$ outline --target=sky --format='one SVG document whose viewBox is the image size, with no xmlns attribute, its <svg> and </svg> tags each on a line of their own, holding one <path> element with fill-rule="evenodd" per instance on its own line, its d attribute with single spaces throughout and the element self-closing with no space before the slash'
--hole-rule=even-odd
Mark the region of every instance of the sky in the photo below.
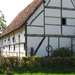
<svg viewBox="0 0 75 75">
<path fill-rule="evenodd" d="M 23 10 L 26 6 L 32 2 L 34 0 L 0 0 L 0 9 L 4 15 L 5 17 L 6 22 L 7 20 L 6 25 L 8 26 L 11 22 L 18 14 L 19 12 Z"/>
</svg>

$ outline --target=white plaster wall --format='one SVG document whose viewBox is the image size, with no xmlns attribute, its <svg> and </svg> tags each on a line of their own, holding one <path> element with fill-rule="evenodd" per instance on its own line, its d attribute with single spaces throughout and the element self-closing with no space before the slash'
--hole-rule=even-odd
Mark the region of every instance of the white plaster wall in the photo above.
<svg viewBox="0 0 75 75">
<path fill-rule="evenodd" d="M 4 40 L 6 39 L 3 39 L 3 47 L 5 45 L 5 41 Z"/>
<path fill-rule="evenodd" d="M 58 38 L 56 37 L 50 37 L 50 41 L 49 41 L 51 46 L 52 46 L 53 51 L 54 50 L 58 48 Z"/>
<path fill-rule="evenodd" d="M 49 34 L 53 35 L 56 34 L 54 35 L 58 34 L 61 34 L 61 27 L 59 26 L 52 26 L 46 25 L 45 28 L 45 34 Z"/>
<path fill-rule="evenodd" d="M 73 27 L 63 26 L 63 31 L 62 29 L 63 33 L 62 31 L 63 35 L 75 35 L 75 27 Z"/>
<path fill-rule="evenodd" d="M 16 31 L 15 32 L 15 43 L 19 43 L 19 39 L 20 31 L 18 30 Z"/>
<path fill-rule="evenodd" d="M 62 0 L 62 6 L 68 8 L 74 8 L 71 2 L 71 0 Z"/>
<path fill-rule="evenodd" d="M 46 24 L 45 29 L 46 30 L 46 34 L 61 34 L 61 27 L 60 26 L 56 26 L 56 25 L 61 25 L 61 9 L 51 9 L 51 8 L 45 8 L 45 15 L 46 17 L 45 17 L 45 24 Z M 75 26 L 75 11 L 72 11 L 72 10 L 62 10 L 62 17 L 66 19 L 66 25 L 65 26 L 63 25 L 63 27 L 62 27 L 63 29 L 62 29 L 63 30 L 62 33 L 63 33 L 63 35 L 74 35 L 75 32 L 75 27 L 73 27 L 73 26 Z M 62 0 L 63 5 L 62 6 L 63 6 L 63 8 L 71 8 L 74 9 L 73 5 L 72 5 L 71 0 Z M 56 1 L 55 0 L 51 0 L 50 3 L 48 4 L 48 6 L 55 6 L 55 7 L 60 7 L 60 4 L 61 3 L 60 0 Z M 48 3 L 49 0 L 46 1 L 46 5 Z M 50 24 L 50 25 L 53 24 L 53 26 L 48 26 Z M 55 17 L 55 18 L 52 18 L 52 17 Z M 47 24 L 49 24 L 47 25 Z M 50 17 L 51 16 L 51 17 Z M 56 17 L 57 17 L 57 18 Z M 54 25 L 55 25 L 55 26 Z M 71 26 L 72 26 L 72 27 Z"/>
<path fill-rule="evenodd" d="M 66 22 L 67 25 L 75 26 L 75 19 L 66 19 L 67 24 Z"/>
<path fill-rule="evenodd" d="M 24 33 L 25 35 L 25 29 L 24 31 L 25 27 L 24 25 L 22 28 L 19 29 L 21 30 L 15 31 L 15 37 L 16 41 L 15 45 L 16 43 L 15 48 L 15 52 L 14 50 L 15 56 L 17 55 L 18 57 L 20 52 L 20 57 L 22 57 L 22 55 L 25 56 L 25 52 L 24 47 L 25 38 Z M 20 34 L 20 38 L 18 37 Z M 19 44 L 20 42 L 20 46 Z"/>
<path fill-rule="evenodd" d="M 50 4 L 49 2 L 48 6 L 53 6 L 60 7 L 60 0 L 56 1 L 58 0 L 50 0 Z M 45 3 L 46 6 L 49 0 L 44 0 L 46 1 L 46 5 Z"/>
<path fill-rule="evenodd" d="M 21 58 L 23 56 L 27 56 L 25 55 L 24 44 L 21 44 L 20 47 L 20 54 Z"/>
<path fill-rule="evenodd" d="M 31 25 L 37 26 L 38 25 L 38 26 L 43 26 L 43 12 L 32 23 Z M 35 18 L 37 14 L 34 14 L 35 15 Z M 39 13 L 39 10 L 37 12 Z M 30 24 L 28 24 L 29 26 Z M 32 20 L 33 20 L 33 19 Z M 29 22 L 28 22 L 29 23 Z"/>
<path fill-rule="evenodd" d="M 27 39 L 28 43 L 27 44 L 28 48 L 27 52 L 29 56 L 30 54 L 30 50 L 32 46 L 35 51 L 43 37 L 28 37 Z"/>
<path fill-rule="evenodd" d="M 46 24 L 45 27 L 45 34 L 48 34 L 51 35 L 49 34 L 54 35 L 61 35 L 61 25 L 60 27 L 61 23 L 61 9 L 53 9 L 45 8 L 45 24 Z M 74 17 L 75 11 L 67 10 L 62 10 L 62 17 L 65 18 L 66 18 L 66 26 L 64 26 L 63 24 L 62 29 L 63 36 L 64 35 L 74 35 L 75 28 L 73 27 L 67 26 L 68 25 L 75 25 L 75 20 L 74 22 L 75 15 Z M 39 40 L 40 37 L 36 39 L 36 37 L 32 38 L 34 37 L 28 37 L 28 55 L 31 55 L 29 54 L 30 52 L 30 48 L 33 47 L 35 51 L 35 49 L 36 49 L 38 45 L 36 43 L 38 40 L 39 42 L 42 40 Z M 48 44 L 48 38 L 46 38 L 39 49 L 37 53 L 37 55 L 43 56 L 47 56 L 46 48 Z M 43 31 L 44 29 L 40 27 L 41 28 L 37 27 L 32 27 L 28 26 L 27 30 L 28 34 L 43 34 Z M 71 38 L 60 38 L 60 48 L 63 47 L 71 47 Z M 54 50 L 57 48 L 58 48 L 58 38 L 52 37 L 50 37 L 50 44 Z M 60 0 L 56 1 L 58 0 L 51 0 L 51 2 L 47 5 L 49 6 L 60 7 L 61 6 L 60 3 L 61 3 Z M 68 7 L 73 8 L 74 8 L 72 5 L 71 1 L 69 0 L 63 0 L 64 4 L 63 2 L 63 8 L 70 8 Z M 39 17 L 35 20 L 34 21 L 32 24 L 32 25 L 37 24 L 39 27 L 39 22 L 41 16 L 42 18 L 43 12 L 40 17 Z M 33 17 L 39 13 L 39 11 L 37 11 L 38 13 L 35 12 L 32 16 L 28 21 L 28 25 L 31 21 L 32 18 L 32 20 L 36 17 Z M 44 0 L 46 1 L 46 5 L 45 3 L 46 6 L 49 0 Z M 41 20 L 42 22 L 40 24 L 44 24 L 43 22 L 41 18 Z M 41 8 L 41 7 L 39 9 L 43 10 Z"/>
<path fill-rule="evenodd" d="M 62 10 L 62 17 L 66 17 L 75 18 L 75 11 L 67 10 Z"/>
<path fill-rule="evenodd" d="M 44 56 L 48 56 L 48 52 L 47 53 L 46 48 L 48 45 L 48 37 L 47 36 L 39 49 L 37 53 L 37 55 Z M 50 39 L 49 44 L 51 47 L 52 45 L 52 50 L 56 50 L 54 49 L 58 48 L 58 38 L 52 37 L 49 38 Z M 50 55 L 51 55 L 51 51 L 49 54 Z"/>
<path fill-rule="evenodd" d="M 67 47 L 71 49 L 71 38 L 60 38 L 60 48 L 63 47 Z"/>
<path fill-rule="evenodd" d="M 72 0 L 74 5 L 75 7 L 75 0 Z"/>
<path fill-rule="evenodd" d="M 6 45 L 8 45 L 9 44 L 8 37 L 4 38 L 6 39 Z"/>
<path fill-rule="evenodd" d="M 60 25 L 61 23 L 61 22 L 60 18 L 45 18 L 45 23 L 48 24 Z"/>
<path fill-rule="evenodd" d="M 45 16 L 51 16 L 60 17 L 61 15 L 60 14 L 60 10 L 58 9 L 59 10 L 55 9 L 49 9 L 45 8 Z"/>
<path fill-rule="evenodd" d="M 27 22 L 28 24 L 26 25 L 30 25 L 31 21 L 43 10 L 43 3 L 35 12 L 29 19 Z M 41 13 L 31 25 L 35 25 L 36 27 L 36 25 L 43 26 L 43 13 Z"/>
<path fill-rule="evenodd" d="M 46 48 L 48 45 L 48 38 L 45 38 L 45 39 L 42 44 L 37 53 L 37 55 L 42 56 L 48 56 L 48 54 L 46 50 Z"/>
<path fill-rule="evenodd" d="M 25 24 L 20 30 L 20 40 L 21 42 L 25 42 Z"/>
<path fill-rule="evenodd" d="M 30 34 L 44 34 L 44 28 L 42 27 L 27 27 L 27 33 Z"/>
<path fill-rule="evenodd" d="M 20 47 L 19 47 L 19 39 L 18 35 L 20 35 L 20 43 L 23 43 L 25 42 L 25 35 L 24 37 L 25 31 L 23 26 L 22 28 L 17 30 L 2 38 L 1 37 L 1 41 L 3 41 L 3 46 L 5 47 L 0 49 L 3 51 L 2 55 L 5 56 L 19 56 L 19 48 L 20 48 L 20 55 L 22 58 L 22 55 L 25 56 L 24 44 L 21 44 Z M 14 39 L 14 43 L 12 39 L 14 36 L 15 41 Z M 15 51 L 14 49 L 14 45 L 12 44 L 15 44 Z M 9 44 L 10 46 L 10 51 L 9 48 Z M 9 38 L 9 42 L 8 40 Z M 5 41 L 6 39 L 6 43 Z M 18 45 L 17 46 L 17 44 L 18 44 Z"/>
<path fill-rule="evenodd" d="M 62 0 L 62 5 L 63 7 L 70 8 L 74 8 L 71 2 L 71 0 Z M 61 4 L 61 0 L 50 0 L 50 2 L 48 5 L 49 6 L 53 6 L 58 7 L 62 6 L 60 5 Z M 47 4 L 49 1 L 49 0 L 44 0 L 46 1 L 45 5 L 47 5 Z M 74 3 L 75 5 L 75 0 L 72 0 Z"/>
</svg>

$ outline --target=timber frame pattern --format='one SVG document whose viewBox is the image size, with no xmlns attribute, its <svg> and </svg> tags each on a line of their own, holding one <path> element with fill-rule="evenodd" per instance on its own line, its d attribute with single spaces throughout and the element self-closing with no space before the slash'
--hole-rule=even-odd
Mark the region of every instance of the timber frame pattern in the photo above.
<svg viewBox="0 0 75 75">
<path fill-rule="evenodd" d="M 15 44 L 15 43 L 9 45 L 5 45 L 8 46 L 9 46 L 9 53 L 10 51 L 10 46 L 13 46 L 15 51 L 15 46 L 18 45 L 19 47 L 19 58 L 20 56 L 20 45 L 21 43 L 24 47 L 25 52 L 26 50 L 25 55 L 25 56 L 29 55 L 28 50 L 30 53 L 29 48 L 29 42 L 31 42 L 27 40 L 30 40 L 28 39 L 33 37 L 35 38 L 37 37 L 42 39 L 39 41 L 39 45 L 38 43 L 37 46 L 35 49 L 31 48 L 32 53 L 31 56 L 36 55 L 40 48 L 46 39 L 47 43 L 47 46 L 45 46 L 46 51 L 45 49 L 46 53 L 47 51 L 47 56 L 49 56 L 51 51 L 52 49 L 53 51 L 53 46 L 51 44 L 51 38 L 57 38 L 57 47 L 58 49 L 61 48 L 61 38 L 69 38 L 70 42 L 70 49 L 73 50 L 73 46 L 75 45 L 74 43 L 75 35 L 74 33 L 70 35 L 68 33 L 67 35 L 63 33 L 65 27 L 70 27 L 75 28 L 75 24 L 71 25 L 73 24 L 70 25 L 69 23 L 69 26 L 67 22 L 66 24 L 67 19 L 71 20 L 75 20 L 75 17 L 67 17 L 69 16 L 63 17 L 63 11 L 75 12 L 75 5 L 73 1 L 74 0 L 67 0 L 72 4 L 73 8 L 63 7 L 63 0 L 58 0 L 60 3 L 59 2 L 60 6 L 61 7 L 55 6 L 51 5 L 53 6 L 48 5 L 50 4 L 52 0 L 34 0 L 31 4 L 29 8 L 29 6 L 21 12 L 18 15 L 11 23 L 7 28 L 2 34 L 0 37 L 1 38 L 5 37 L 7 34 L 8 40 L 9 42 L 10 40 L 11 32 L 13 35 L 13 41 L 14 43 L 15 35 L 15 31 L 17 30 L 19 34 L 18 35 L 19 43 Z M 48 26 L 50 29 L 50 26 L 55 27 L 57 27 L 58 27 L 59 31 L 56 35 L 55 33 L 53 34 L 50 30 L 49 28 L 47 31 Z M 51 15 L 47 15 L 47 12 L 51 12 L 49 11 L 53 10 L 57 11 L 58 10 L 60 14 L 59 14 L 60 16 Z M 42 22 L 43 25 L 40 25 L 39 22 L 36 24 L 34 23 L 41 14 L 42 14 L 43 19 L 42 17 L 43 22 L 42 20 L 43 24 Z M 33 28 L 32 30 L 35 28 L 39 28 L 37 29 L 41 28 L 39 29 L 43 31 L 41 32 L 40 30 L 38 34 L 38 31 L 36 35 L 36 33 L 32 33 L 29 32 L 29 28 Z M 50 21 L 50 18 L 55 19 L 60 19 L 60 23 L 51 23 L 46 20 L 49 19 Z M 21 35 L 20 31 L 23 26 L 24 30 L 24 35 L 23 33 L 24 39 L 26 41 L 22 42 L 21 41 Z M 31 18 L 36 12 L 37 12 L 37 13 L 34 18 L 31 19 Z M 39 12 L 36 11 L 40 8 L 42 9 Z M 30 7 L 36 7 L 32 9 L 34 10 L 31 10 L 30 9 L 32 8 Z M 54 32 L 57 29 L 55 28 Z M 24 14 L 26 13 L 30 13 L 28 14 Z M 23 20 L 21 19 L 22 17 L 23 19 Z M 31 21 L 28 20 L 32 19 L 31 20 Z M 13 26 L 13 27 L 10 26 L 14 25 Z M 32 41 L 31 44 L 33 44 Z M 33 31 L 34 32 L 35 32 L 35 30 Z M 5 46 L 1 46 L 4 47 L 5 47 Z M 29 10 L 30 10 L 30 11 L 27 11 Z M 31 13 L 28 12 L 30 12 L 31 11 Z M 42 8 L 41 7 L 42 5 Z M 15 23 L 16 22 L 18 23 Z M 42 34 L 39 34 L 40 33 Z M 2 42 L 3 44 L 3 41 Z"/>
<path fill-rule="evenodd" d="M 42 37 L 44 38 L 40 41 L 38 46 L 34 52 L 33 55 L 37 55 L 36 54 L 42 44 L 46 37 L 48 37 L 48 50 L 49 52 L 49 48 L 50 42 L 49 42 L 51 37 L 57 37 L 58 39 L 58 50 L 60 47 L 60 39 L 61 37 L 66 38 L 71 38 L 71 50 L 73 50 L 73 40 L 75 37 L 75 35 L 63 35 L 62 30 L 63 30 L 62 19 L 63 18 L 62 15 L 62 10 L 64 10 L 75 11 L 75 6 L 72 0 L 70 0 L 74 8 L 63 8 L 62 5 L 62 0 L 60 0 L 61 9 L 60 7 L 50 6 L 47 5 L 53 0 L 49 0 L 45 6 L 45 0 L 43 0 L 43 8 L 45 9 L 41 10 L 40 14 L 39 12 L 37 16 L 36 14 L 36 16 L 31 22 L 28 26 L 27 24 L 27 27 L 40 27 L 44 29 L 43 32 L 45 33 L 41 35 L 42 34 L 38 35 L 40 34 L 28 34 L 27 32 L 27 28 L 25 32 L 26 32 L 26 46 L 27 44 L 27 37 Z M 59 24 L 47 24 L 45 22 L 45 18 L 60 18 L 61 20 L 61 27 L 60 25 L 61 31 L 61 35 L 60 35 L 46 34 L 45 31 L 46 33 L 45 29 L 45 26 L 47 25 L 51 26 L 49 25 L 55 26 L 59 26 Z M 60 10 L 61 16 L 62 17 L 52 16 L 46 16 L 45 13 L 46 9 L 53 9 Z M 44 12 L 43 15 L 44 19 L 43 17 L 44 22 L 43 20 L 44 23 L 44 26 L 37 25 L 35 26 L 36 25 L 31 25 L 35 20 L 42 12 Z M 69 17 L 64 17 L 67 19 L 75 19 L 75 18 Z M 75 27 L 75 25 L 68 25 L 66 26 Z M 48 51 L 48 55 L 49 57 L 49 53 Z M 27 56 L 27 53 L 26 54 Z"/>
</svg>

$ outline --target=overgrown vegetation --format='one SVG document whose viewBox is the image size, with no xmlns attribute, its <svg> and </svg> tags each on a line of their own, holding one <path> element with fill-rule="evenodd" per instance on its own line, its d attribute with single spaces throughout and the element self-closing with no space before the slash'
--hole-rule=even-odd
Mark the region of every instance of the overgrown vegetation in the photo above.
<svg viewBox="0 0 75 75">
<path fill-rule="evenodd" d="M 53 54 L 51 55 L 54 57 L 71 57 L 73 53 L 73 51 L 68 48 L 63 48 L 65 47 L 54 50 Z"/>
<path fill-rule="evenodd" d="M 0 57 L 0 68 L 3 69 L 4 69 L 9 66 L 10 67 L 16 67 L 18 62 L 17 58 L 18 60 L 18 57 Z"/>
<path fill-rule="evenodd" d="M 68 73 L 68 75 L 72 73 L 74 73 L 75 75 L 75 57 L 71 56 L 71 51 L 66 48 L 61 48 L 61 49 L 57 51 L 57 49 L 51 57 L 43 57 L 35 56 L 31 57 L 29 56 L 23 57 L 20 59 L 17 58 L 19 57 L 12 57 L 0 58 L 0 74 L 7 72 L 6 71 L 6 67 L 10 67 L 11 72 L 13 73 L 17 73 L 23 75 L 21 74 L 30 73 L 28 75 L 30 74 L 35 75 L 34 73 L 45 73 L 43 75 L 47 74 L 54 75 L 51 73 L 57 74 L 55 73 L 62 75 L 59 73 L 63 73 L 63 75 Z"/>
</svg>

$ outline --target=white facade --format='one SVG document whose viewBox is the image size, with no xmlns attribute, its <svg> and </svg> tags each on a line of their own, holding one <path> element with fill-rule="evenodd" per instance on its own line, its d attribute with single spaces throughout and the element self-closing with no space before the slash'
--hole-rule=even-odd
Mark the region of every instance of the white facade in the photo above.
<svg viewBox="0 0 75 75">
<path fill-rule="evenodd" d="M 71 50 L 75 50 L 75 38 L 74 40 L 75 36 L 75 1 L 73 0 L 45 0 L 45 4 L 43 1 L 42 3 L 36 10 L 32 16 L 27 20 L 27 29 L 25 30 L 26 25 L 25 25 L 22 27 L 12 32 L 6 36 L 2 37 L 0 41 L 0 45 L 3 57 L 4 56 L 17 56 L 21 57 L 23 56 L 30 55 L 31 51 L 31 49 L 32 47 L 34 51 L 33 53 L 34 55 L 47 56 L 51 55 L 51 53 L 48 53 L 46 50 L 46 49 L 50 51 L 53 50 L 63 47 L 67 47 L 71 49 Z M 14 37 L 14 43 L 12 39 L 12 38 Z M 27 48 L 25 48 L 25 45 L 27 45 Z"/>
<path fill-rule="evenodd" d="M 0 42 L 2 43 L 0 43 L 1 51 L 2 52 L 1 55 L 4 56 L 16 56 L 20 57 L 25 56 L 25 51 L 24 47 L 25 39 L 25 30 L 24 25 L 23 27 L 11 33 L 6 36 L 4 36 L 3 39 L 2 37 Z M 13 40 L 13 38 L 14 38 L 14 39 Z"/>
</svg>

